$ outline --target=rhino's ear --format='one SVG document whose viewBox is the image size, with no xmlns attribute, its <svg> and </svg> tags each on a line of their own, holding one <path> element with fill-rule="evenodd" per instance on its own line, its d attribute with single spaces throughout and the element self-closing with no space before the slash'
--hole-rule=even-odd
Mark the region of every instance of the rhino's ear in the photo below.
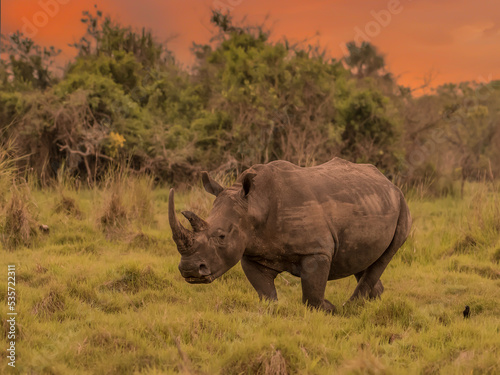
<svg viewBox="0 0 500 375">
<path fill-rule="evenodd" d="M 207 172 L 202 172 L 202 180 L 205 190 L 209 193 L 213 195 L 217 196 L 225 189 L 220 185 L 217 182 L 210 178 Z"/>
<path fill-rule="evenodd" d="M 241 193 L 243 198 L 246 198 L 250 192 L 252 188 L 254 183 L 253 181 L 254 177 L 255 179 L 256 173 L 252 173 L 250 172 L 246 174 L 242 182 L 242 191 Z"/>
</svg>

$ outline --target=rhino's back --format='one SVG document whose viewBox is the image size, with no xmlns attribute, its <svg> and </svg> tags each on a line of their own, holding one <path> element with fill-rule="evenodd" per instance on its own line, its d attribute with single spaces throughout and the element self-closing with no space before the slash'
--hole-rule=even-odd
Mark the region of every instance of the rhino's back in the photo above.
<svg viewBox="0 0 500 375">
<path fill-rule="evenodd" d="M 364 269 L 381 255 L 393 238 L 400 210 L 401 192 L 373 166 L 353 163 L 336 158 L 319 166 L 303 168 L 284 161 L 279 161 L 252 167 L 257 174 L 255 180 L 256 190 L 250 205 L 256 207 L 258 202 L 265 200 L 269 212 L 265 215 L 266 221 L 262 234 L 269 241 L 277 240 L 276 251 L 280 251 L 286 257 L 328 250 L 334 260 L 330 278 L 342 277 Z"/>
<path fill-rule="evenodd" d="M 300 167 L 285 161 L 277 161 L 264 165 L 257 165 L 253 167 L 258 176 L 263 177 L 258 181 L 260 190 L 259 195 L 272 194 L 274 199 L 281 201 L 281 206 L 290 208 L 297 207 L 313 202 L 320 204 L 327 204 L 333 201 L 339 204 L 345 203 L 353 208 L 353 214 L 383 214 L 389 211 L 399 210 L 399 191 L 374 165 L 364 164 L 355 164 L 339 158 L 335 158 L 328 162 L 314 167 Z"/>
</svg>

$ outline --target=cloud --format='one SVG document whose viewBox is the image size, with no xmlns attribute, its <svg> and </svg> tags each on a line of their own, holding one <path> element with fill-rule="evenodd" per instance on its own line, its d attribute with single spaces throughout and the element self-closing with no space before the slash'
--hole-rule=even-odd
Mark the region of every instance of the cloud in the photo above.
<svg viewBox="0 0 500 375">
<path fill-rule="evenodd" d="M 494 24 L 488 27 L 487 27 L 482 31 L 483 35 L 484 36 L 488 38 L 496 36 L 500 34 L 500 22 L 495 22 Z"/>
</svg>

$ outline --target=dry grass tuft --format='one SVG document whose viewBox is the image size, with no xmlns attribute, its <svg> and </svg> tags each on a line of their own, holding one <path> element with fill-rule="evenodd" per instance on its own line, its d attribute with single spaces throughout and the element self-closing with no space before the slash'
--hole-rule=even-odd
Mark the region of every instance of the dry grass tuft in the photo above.
<svg viewBox="0 0 500 375">
<path fill-rule="evenodd" d="M 140 231 L 140 232 L 132 236 L 132 237 L 129 242 L 129 247 L 143 249 L 147 249 L 152 247 L 156 247 L 159 245 L 159 241 L 155 238 L 151 236 Z"/>
<path fill-rule="evenodd" d="M 108 234 L 112 234 L 125 228 L 128 223 L 128 214 L 123 202 L 121 195 L 119 191 L 112 191 L 109 196 L 104 203 L 104 207 L 99 219 L 101 226 Z"/>
<path fill-rule="evenodd" d="M 94 347 L 106 348 L 107 350 L 120 351 L 130 351 L 134 352 L 139 349 L 136 344 L 125 337 L 110 332 L 105 330 L 99 330 L 89 337 L 89 346 Z"/>
<path fill-rule="evenodd" d="M 5 210 L 2 234 L 2 242 L 6 248 L 11 250 L 23 246 L 27 247 L 32 245 L 38 234 L 37 230 L 38 226 L 35 219 L 33 217 L 33 206 L 30 202 L 27 191 L 24 193 L 18 190 L 14 190 Z"/>
<path fill-rule="evenodd" d="M 16 160 L 13 140 L 0 143 L 0 213 L 3 217 L 1 225 L 1 240 L 5 247 L 11 250 L 23 246 L 30 246 L 37 235 L 37 227 L 33 212 L 34 208 L 31 197 L 31 193 L 28 184 L 24 182 L 18 186 L 16 184 L 16 178 L 19 171 L 15 166 Z M 10 200 L 8 198 L 10 192 Z"/>
<path fill-rule="evenodd" d="M 154 210 L 152 188 L 152 179 L 145 177 L 133 177 L 121 174 L 110 176 L 110 179 L 104 191 L 103 196 L 102 210 L 98 218 L 100 226 L 108 237 L 114 237 L 122 235 L 129 231 L 131 224 L 135 224 L 139 227 L 143 225 L 151 225 L 154 221 Z"/>
<path fill-rule="evenodd" d="M 288 375 L 286 361 L 282 354 L 280 350 L 276 350 L 269 358 L 264 359 L 262 366 L 262 375 Z"/>
<path fill-rule="evenodd" d="M 368 374 L 372 375 L 383 374 L 391 374 L 390 370 L 374 355 L 369 350 L 365 348 L 360 350 L 358 357 L 347 361 L 342 367 L 340 374 Z"/>
<path fill-rule="evenodd" d="M 269 349 L 265 349 L 261 354 L 256 353 L 247 355 L 243 358 L 239 358 L 235 363 L 230 363 L 221 373 L 236 373 L 240 374 L 245 373 L 263 375 L 286 375 L 295 372 L 288 368 L 287 362 L 285 357 L 280 349 L 276 349 L 273 344 Z"/>
<path fill-rule="evenodd" d="M 39 316 L 46 317 L 50 316 L 58 311 L 62 311 L 65 307 L 65 298 L 63 294 L 58 290 L 53 288 L 41 301 L 35 304 L 32 311 L 33 315 Z"/>
<path fill-rule="evenodd" d="M 137 222 L 144 225 L 151 225 L 154 221 L 153 189 L 153 179 L 148 176 L 144 176 L 140 177 L 129 177 L 126 181 L 127 187 L 127 192 L 126 196 L 127 200 L 130 204 L 130 209 L 129 209 L 131 218 Z"/>
<path fill-rule="evenodd" d="M 67 196 L 63 194 L 60 195 L 60 200 L 56 203 L 55 208 L 55 212 L 58 213 L 62 213 L 66 215 L 71 216 L 78 218 L 82 218 L 82 213 L 75 199 Z"/>
<path fill-rule="evenodd" d="M 482 233 L 497 235 L 500 231 L 500 207 L 499 192 L 498 188 L 491 184 L 485 184 L 476 187 L 471 200 L 470 209 L 469 220 L 468 224 L 470 228 L 476 226 L 477 226 Z"/>
<path fill-rule="evenodd" d="M 7 140 L 9 141 L 0 143 L 0 205 L 5 204 L 7 195 L 12 187 L 12 184 L 18 172 L 15 164 L 17 160 L 13 155 L 15 155 L 14 140 Z"/>
<path fill-rule="evenodd" d="M 153 287 L 166 287 L 171 283 L 166 280 L 158 276 L 150 266 L 147 266 L 142 269 L 135 265 L 131 265 L 127 266 L 121 267 L 120 272 L 121 276 L 113 280 L 106 282 L 101 286 L 104 288 L 115 291 L 136 293 L 143 289 Z"/>
<path fill-rule="evenodd" d="M 456 241 L 452 249 L 451 253 L 454 254 L 464 254 L 473 252 L 474 249 L 478 244 L 477 240 L 470 234 L 465 234 L 462 238 Z"/>
</svg>

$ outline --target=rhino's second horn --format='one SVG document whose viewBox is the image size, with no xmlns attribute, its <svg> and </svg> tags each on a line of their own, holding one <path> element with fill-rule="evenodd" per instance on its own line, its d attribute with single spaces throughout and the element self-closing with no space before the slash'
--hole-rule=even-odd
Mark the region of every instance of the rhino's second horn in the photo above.
<svg viewBox="0 0 500 375">
<path fill-rule="evenodd" d="M 199 232 L 208 229 L 208 223 L 206 222 L 191 211 L 182 211 L 181 213 L 187 218 L 190 223 L 192 227 L 195 232 Z"/>
</svg>

